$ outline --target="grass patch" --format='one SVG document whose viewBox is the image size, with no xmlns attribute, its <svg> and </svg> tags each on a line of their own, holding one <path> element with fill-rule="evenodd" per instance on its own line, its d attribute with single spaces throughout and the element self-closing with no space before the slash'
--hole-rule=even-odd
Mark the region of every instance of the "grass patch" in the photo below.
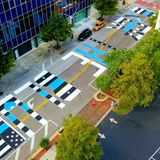
<svg viewBox="0 0 160 160">
<path fill-rule="evenodd" d="M 120 115 L 127 115 L 131 110 L 132 112 L 132 108 L 131 108 L 124 106 L 119 106 L 121 107 L 117 106 L 114 106 L 113 111 Z"/>
</svg>

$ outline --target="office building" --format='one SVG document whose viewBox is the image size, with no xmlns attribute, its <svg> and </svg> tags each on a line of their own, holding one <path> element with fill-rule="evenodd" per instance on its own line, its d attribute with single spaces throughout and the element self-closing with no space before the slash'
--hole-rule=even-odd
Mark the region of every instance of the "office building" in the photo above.
<svg viewBox="0 0 160 160">
<path fill-rule="evenodd" d="M 3 50 L 4 54 L 6 52 L 8 48 L 13 48 L 13 52 L 15 59 L 17 59 L 26 53 L 34 48 L 38 47 L 42 41 L 41 40 L 38 36 L 39 31 L 43 24 L 45 24 L 52 13 L 58 13 L 63 15 L 63 17 L 68 19 L 73 23 L 74 23 L 88 16 L 90 11 L 92 0 L 55 0 L 57 1 L 51 0 L 0 0 L 0 42 L 2 45 Z"/>
</svg>

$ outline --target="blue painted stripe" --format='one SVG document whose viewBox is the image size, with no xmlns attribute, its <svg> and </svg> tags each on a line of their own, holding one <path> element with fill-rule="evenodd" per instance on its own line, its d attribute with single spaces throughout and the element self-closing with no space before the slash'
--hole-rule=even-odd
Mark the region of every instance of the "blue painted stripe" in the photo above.
<svg viewBox="0 0 160 160">
<path fill-rule="evenodd" d="M 148 10 L 147 10 L 142 14 L 148 16 L 149 16 L 152 12 Z"/>
<path fill-rule="evenodd" d="M 3 123 L 0 127 L 0 134 L 4 132 L 5 130 L 9 128 L 9 126 L 5 123 Z"/>
<path fill-rule="evenodd" d="M 25 111 L 27 112 L 30 108 L 26 105 L 24 104 L 23 103 L 20 107 Z"/>
<path fill-rule="evenodd" d="M 125 25 L 123 29 L 124 29 L 125 32 L 127 32 L 132 29 L 137 25 L 137 22 L 133 21 L 131 22 L 130 22 L 126 25 Z"/>
<path fill-rule="evenodd" d="M 17 119 L 13 114 L 9 114 L 6 116 L 8 120 L 9 119 L 12 123 L 13 122 Z"/>
<path fill-rule="evenodd" d="M 83 43 L 82 45 L 96 52 L 92 53 L 95 54 L 100 54 L 104 55 L 105 53 L 105 52 L 94 47 L 87 44 L 88 43 Z"/>
<path fill-rule="evenodd" d="M 40 95 L 46 98 L 46 96 L 49 94 L 43 90 L 39 91 L 41 92 L 38 92 Z"/>
<path fill-rule="evenodd" d="M 52 82 L 49 86 L 52 90 L 53 91 L 57 89 L 63 82 L 64 84 L 64 80 L 58 77 L 55 81 Z"/>
<path fill-rule="evenodd" d="M 6 102 L 4 105 L 5 110 L 10 111 L 14 106 L 15 108 L 16 104 L 15 102 Z"/>
<path fill-rule="evenodd" d="M 101 58 L 97 57 L 93 54 L 90 54 L 79 48 L 76 48 L 74 51 L 78 52 L 83 55 L 86 56 L 86 57 L 91 59 L 105 66 L 106 66 L 106 62 L 105 64 L 104 62 Z"/>
</svg>

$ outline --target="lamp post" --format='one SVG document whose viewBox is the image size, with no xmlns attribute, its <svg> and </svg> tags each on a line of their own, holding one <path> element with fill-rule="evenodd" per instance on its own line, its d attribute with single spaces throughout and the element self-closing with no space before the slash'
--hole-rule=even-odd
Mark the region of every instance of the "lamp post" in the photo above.
<svg viewBox="0 0 160 160">
<path fill-rule="evenodd" d="M 69 21 L 72 25 L 73 21 L 73 17 L 69 15 L 65 14 L 62 15 L 67 16 L 69 17 Z"/>
</svg>

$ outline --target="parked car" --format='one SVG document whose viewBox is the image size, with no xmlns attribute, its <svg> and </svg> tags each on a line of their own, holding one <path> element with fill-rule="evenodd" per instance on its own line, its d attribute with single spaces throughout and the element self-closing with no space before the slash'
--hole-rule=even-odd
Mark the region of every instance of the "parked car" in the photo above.
<svg viewBox="0 0 160 160">
<path fill-rule="evenodd" d="M 85 29 L 85 31 L 84 29 L 78 37 L 79 42 L 80 41 L 84 41 L 85 40 L 92 35 L 92 31 L 89 29 Z"/>
<path fill-rule="evenodd" d="M 105 26 L 105 22 L 104 21 L 100 21 L 98 22 L 94 25 L 93 30 L 97 31 L 104 27 Z"/>
</svg>

